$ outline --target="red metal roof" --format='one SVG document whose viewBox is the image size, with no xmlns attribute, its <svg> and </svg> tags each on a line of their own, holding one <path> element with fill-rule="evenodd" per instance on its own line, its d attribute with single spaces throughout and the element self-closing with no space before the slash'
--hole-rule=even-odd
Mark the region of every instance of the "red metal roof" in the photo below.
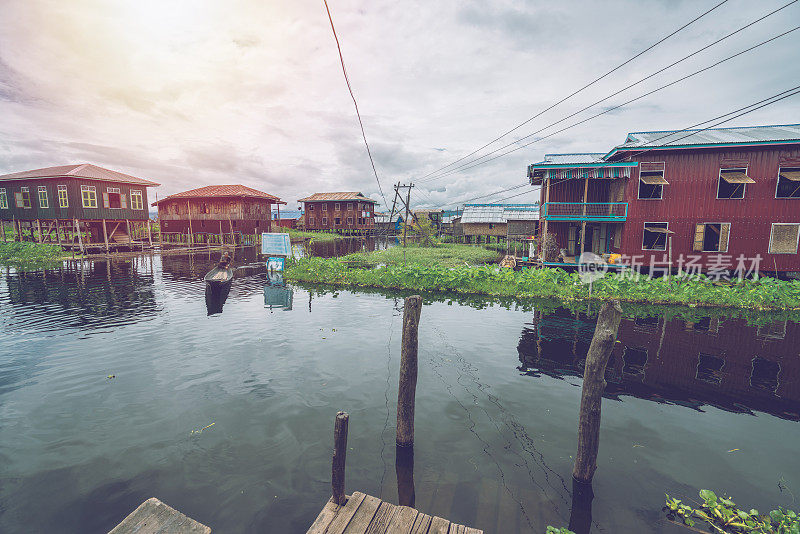
<svg viewBox="0 0 800 534">
<path fill-rule="evenodd" d="M 158 186 L 158 183 L 136 177 L 90 164 L 86 163 L 50 167 L 13 173 L 0 176 L 0 181 L 35 179 L 57 177 L 72 177 L 103 181 L 111 181 L 141 185 L 146 187 L 151 186 Z"/>
<path fill-rule="evenodd" d="M 305 198 L 299 199 L 298 202 L 330 201 L 357 201 L 377 203 L 377 202 L 365 196 L 360 192 L 331 192 L 329 193 L 317 193 Z"/>
<path fill-rule="evenodd" d="M 279 197 L 248 187 L 238 184 L 232 185 L 212 185 L 185 191 L 168 196 L 152 204 L 155 205 L 165 201 L 180 198 L 199 198 L 222 197 L 251 198 L 258 198 L 267 199 L 282 204 L 287 204 L 279 199 Z"/>
</svg>

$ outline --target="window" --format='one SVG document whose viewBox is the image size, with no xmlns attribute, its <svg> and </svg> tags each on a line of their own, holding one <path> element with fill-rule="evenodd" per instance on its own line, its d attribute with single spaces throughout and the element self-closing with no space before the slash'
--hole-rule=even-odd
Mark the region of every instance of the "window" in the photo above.
<svg viewBox="0 0 800 534">
<path fill-rule="evenodd" d="M 708 354 L 700 353 L 698 359 L 698 363 L 696 369 L 696 379 L 716 385 L 720 384 L 723 378 L 723 369 L 725 365 L 725 360 L 722 358 Z"/>
<path fill-rule="evenodd" d="M 353 217 L 348 217 L 347 220 L 347 224 L 349 225 L 353 225 Z"/>
<path fill-rule="evenodd" d="M 337 225 L 337 226 L 341 224 L 341 219 L 340 217 L 336 217 L 335 220 L 335 225 Z"/>
<path fill-rule="evenodd" d="M 798 239 L 800 236 L 800 223 L 772 223 L 769 248 L 769 253 L 774 254 L 794 254 L 798 252 Z"/>
<path fill-rule="evenodd" d="M 61 208 L 68 208 L 68 193 L 66 185 L 57 185 L 57 191 L 59 206 Z"/>
<path fill-rule="evenodd" d="M 696 225 L 693 246 L 693 251 L 712 252 L 727 252 L 730 230 L 730 223 L 701 223 Z"/>
<path fill-rule="evenodd" d="M 122 196 L 119 188 L 113 187 L 107 187 L 106 191 L 103 195 L 104 208 L 118 209 L 122 208 Z"/>
<path fill-rule="evenodd" d="M 665 171 L 665 167 L 663 162 L 651 163 L 641 162 L 640 167 L 638 193 L 638 199 L 662 199 L 663 195 L 663 186 L 668 184 L 664 177 Z"/>
<path fill-rule="evenodd" d="M 136 210 L 140 210 L 144 209 L 143 196 L 141 190 L 130 190 L 131 200 L 131 209 Z"/>
<path fill-rule="evenodd" d="M 323 226 L 327 226 L 328 222 L 328 218 L 327 217 L 323 217 L 322 220 L 322 224 Z"/>
<path fill-rule="evenodd" d="M 82 206 L 85 208 L 98 208 L 96 190 L 95 186 L 81 185 Z"/>
<path fill-rule="evenodd" d="M 649 250 L 666 251 L 667 245 L 667 239 L 669 232 L 668 227 L 668 223 L 664 222 L 654 223 L 645 222 L 644 225 L 642 248 L 644 250 Z"/>
<path fill-rule="evenodd" d="M 322 211 L 327 211 L 328 206 L 327 203 L 323 203 L 322 206 Z"/>
<path fill-rule="evenodd" d="M 354 203 L 351 202 L 347 203 L 347 211 L 353 211 L 353 204 Z"/>
<path fill-rule="evenodd" d="M 0 209 L 8 209 L 8 202 L 6 190 L 5 188 L 0 188 Z"/>
<path fill-rule="evenodd" d="M 46 186 L 38 186 L 37 190 L 38 192 L 38 199 L 40 208 L 49 208 L 49 201 Z"/>
<path fill-rule="evenodd" d="M 647 349 L 643 348 L 625 347 L 623 354 L 623 374 L 644 377 L 644 368 L 647 362 L 648 356 Z"/>
<path fill-rule="evenodd" d="M 31 202 L 29 189 L 26 185 L 20 188 L 20 192 L 16 194 L 16 206 L 27 209 L 31 209 Z"/>
<path fill-rule="evenodd" d="M 747 168 L 732 168 L 728 169 L 721 169 L 718 180 L 718 186 L 717 199 L 744 199 L 746 184 L 751 183 L 757 183 L 747 175 Z"/>
<path fill-rule="evenodd" d="M 752 369 L 750 379 L 750 384 L 753 388 L 773 393 L 778 389 L 779 383 L 779 377 L 781 368 L 779 363 L 768 360 L 757 355 L 752 361 Z"/>
<path fill-rule="evenodd" d="M 340 203 L 335 203 L 335 211 L 340 211 Z"/>
<path fill-rule="evenodd" d="M 779 174 L 776 192 L 776 198 L 800 198 L 800 167 L 781 167 L 779 170 Z"/>
<path fill-rule="evenodd" d="M 310 211 L 314 211 L 314 204 L 308 204 L 308 210 Z"/>
<path fill-rule="evenodd" d="M 312 216 L 310 219 L 309 217 L 309 226 L 314 226 L 315 222 L 315 220 Z"/>
</svg>

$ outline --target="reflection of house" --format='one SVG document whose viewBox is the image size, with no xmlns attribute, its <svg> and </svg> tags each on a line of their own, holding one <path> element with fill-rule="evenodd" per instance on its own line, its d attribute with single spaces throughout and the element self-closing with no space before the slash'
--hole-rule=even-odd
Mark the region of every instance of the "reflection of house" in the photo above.
<svg viewBox="0 0 800 534">
<path fill-rule="evenodd" d="M 691 323 L 676 320 L 666 321 L 658 317 L 622 320 L 614 351 L 606 373 L 607 384 L 606 393 L 610 395 L 624 394 L 684 404 L 711 404 L 732 411 L 751 409 L 767 412 L 782 417 L 800 420 L 800 361 L 797 357 L 796 339 L 800 336 L 800 324 L 781 322 L 761 327 L 747 326 L 744 320 L 707 318 Z M 595 318 L 575 317 L 567 311 L 547 316 L 536 313 L 534 323 L 523 331 L 518 348 L 523 370 L 533 373 L 580 375 L 594 330 Z"/>
<path fill-rule="evenodd" d="M 298 201 L 304 203 L 303 227 L 307 230 L 330 230 L 340 232 L 350 232 L 363 233 L 372 231 L 374 227 L 374 219 L 373 214 L 376 201 L 366 197 L 361 192 L 335 192 L 333 193 L 316 193 Z"/>
<path fill-rule="evenodd" d="M 148 213 L 147 188 L 160 185 L 154 182 L 89 164 L 76 164 L 25 171 L 0 176 L 0 221 L 13 221 L 17 236 L 27 236 L 32 240 L 59 243 L 76 239 L 76 224 L 84 235 L 84 242 L 128 245 L 131 241 L 131 234 L 138 227 L 147 227 Z"/>
<path fill-rule="evenodd" d="M 219 234 L 243 233 L 251 234 L 271 231 L 272 226 L 271 215 L 273 205 L 287 204 L 277 197 L 261 191 L 241 185 L 211 185 L 171 195 L 154 203 L 158 206 L 161 229 L 164 233 Z"/>
<path fill-rule="evenodd" d="M 639 256 L 647 266 L 653 261 L 663 261 L 669 252 L 674 256 L 723 254 L 752 258 L 759 254 L 763 257 L 762 267 L 773 267 L 780 271 L 800 271 L 800 255 L 798 251 L 800 200 L 800 125 L 629 133 L 624 143 L 606 153 L 546 155 L 544 160 L 529 166 L 528 175 L 532 184 L 541 185 L 543 240 L 549 235 L 556 239 L 552 251 L 565 249 L 563 261 L 570 262 L 583 251 Z M 548 252 L 547 262 L 556 262 L 555 254 Z"/>
<path fill-rule="evenodd" d="M 459 221 L 462 232 L 469 243 L 474 235 L 478 239 L 482 236 L 486 239 L 490 239 L 492 235 L 498 239 L 513 236 L 531 236 L 535 234 L 539 216 L 538 206 L 534 204 L 466 204 Z M 516 232 L 525 232 L 520 234 L 515 233 L 511 234 L 509 230 Z M 532 229 L 533 233 L 527 233 L 527 229 Z"/>
</svg>

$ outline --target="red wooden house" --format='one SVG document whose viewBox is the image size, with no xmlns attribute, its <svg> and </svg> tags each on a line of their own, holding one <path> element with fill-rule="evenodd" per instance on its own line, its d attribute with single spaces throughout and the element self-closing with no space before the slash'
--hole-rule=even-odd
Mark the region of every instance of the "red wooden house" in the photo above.
<svg viewBox="0 0 800 534">
<path fill-rule="evenodd" d="M 272 204 L 287 204 L 275 196 L 243 185 L 211 185 L 174 194 L 154 202 L 153 206 L 158 206 L 159 220 L 162 233 L 169 234 L 213 234 L 217 235 L 236 234 L 254 234 L 272 231 Z"/>
<path fill-rule="evenodd" d="M 303 225 L 305 229 L 314 231 L 327 230 L 345 233 L 370 233 L 375 229 L 374 208 L 376 201 L 366 197 L 361 192 L 334 192 L 332 193 L 316 193 L 298 201 L 304 203 Z"/>
<path fill-rule="evenodd" d="M 706 267 L 722 255 L 735 268 L 739 256 L 750 259 L 760 255 L 761 271 L 800 272 L 798 241 L 800 237 L 800 125 L 791 125 L 629 133 L 625 142 L 607 153 L 546 155 L 544 161 L 529 166 L 528 174 L 531 184 L 541 184 L 542 243 L 555 238 L 555 252 L 546 255 L 544 264 L 572 264 L 583 250 L 601 254 L 619 253 L 645 266 L 671 264 L 674 269 L 689 257 L 700 258 L 699 264 Z"/>
</svg>

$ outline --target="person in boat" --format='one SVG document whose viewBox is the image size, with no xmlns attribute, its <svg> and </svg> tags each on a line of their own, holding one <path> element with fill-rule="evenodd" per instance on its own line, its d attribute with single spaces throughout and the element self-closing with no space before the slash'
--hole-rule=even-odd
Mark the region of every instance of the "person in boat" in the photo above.
<svg viewBox="0 0 800 534">
<path fill-rule="evenodd" d="M 226 252 L 224 252 L 217 265 L 218 269 L 225 269 L 229 268 L 231 261 L 230 255 Z"/>
</svg>

